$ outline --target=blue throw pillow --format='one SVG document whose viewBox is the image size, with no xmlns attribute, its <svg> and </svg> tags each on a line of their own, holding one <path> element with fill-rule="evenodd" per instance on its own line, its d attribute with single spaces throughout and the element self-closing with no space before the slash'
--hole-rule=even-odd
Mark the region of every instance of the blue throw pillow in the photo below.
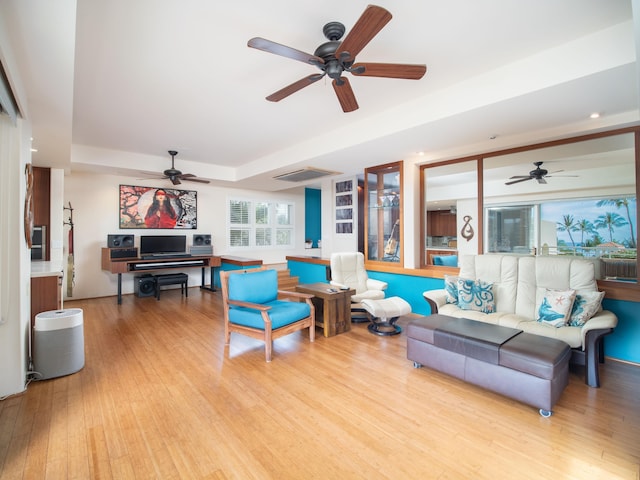
<svg viewBox="0 0 640 480">
<path fill-rule="evenodd" d="M 573 304 L 570 317 L 568 321 L 568 326 L 582 326 L 600 310 L 602 300 L 606 292 L 587 292 L 582 294 L 577 294 Z"/>
<path fill-rule="evenodd" d="M 480 280 L 476 280 L 458 279 L 458 307 L 463 310 L 472 310 L 484 313 L 491 313 L 495 312 L 495 301 L 493 291 L 493 283 Z"/>
<path fill-rule="evenodd" d="M 558 290 L 546 289 L 544 297 L 538 310 L 537 322 L 545 323 L 555 327 L 561 327 L 566 325 L 575 299 L 576 293 L 574 289 L 564 290 Z"/>
<path fill-rule="evenodd" d="M 451 304 L 458 304 L 458 288 L 457 284 L 459 277 L 455 276 L 445 275 L 444 280 L 444 288 L 446 295 L 446 303 Z"/>
</svg>

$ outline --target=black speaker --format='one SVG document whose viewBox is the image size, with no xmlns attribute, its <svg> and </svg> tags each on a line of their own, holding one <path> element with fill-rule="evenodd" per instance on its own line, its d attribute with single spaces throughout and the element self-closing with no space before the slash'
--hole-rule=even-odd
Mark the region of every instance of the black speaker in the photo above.
<svg viewBox="0 0 640 480">
<path fill-rule="evenodd" d="M 126 235 L 128 234 L 123 235 L 109 234 L 107 240 L 108 248 L 133 247 L 134 245 L 134 235 Z"/>
<path fill-rule="evenodd" d="M 155 279 L 153 275 L 142 275 L 134 278 L 134 292 L 136 296 L 141 297 L 150 297 L 156 295 L 156 284 Z"/>
<path fill-rule="evenodd" d="M 193 236 L 193 245 L 199 246 L 204 245 L 211 245 L 211 235 L 209 234 L 198 234 Z"/>
</svg>

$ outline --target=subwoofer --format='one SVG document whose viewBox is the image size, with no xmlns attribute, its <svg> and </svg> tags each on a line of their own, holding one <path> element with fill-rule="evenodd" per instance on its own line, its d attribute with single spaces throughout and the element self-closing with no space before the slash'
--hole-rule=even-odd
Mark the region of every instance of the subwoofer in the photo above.
<svg viewBox="0 0 640 480">
<path fill-rule="evenodd" d="M 211 235 L 209 234 L 197 234 L 193 236 L 193 245 L 199 246 L 204 245 L 211 245 Z"/>
<path fill-rule="evenodd" d="M 134 236 L 127 234 L 119 235 L 121 234 L 109 234 L 107 240 L 108 248 L 134 247 Z"/>
<path fill-rule="evenodd" d="M 156 284 L 155 279 L 153 275 L 142 275 L 134 278 L 134 292 L 136 296 L 141 297 L 150 297 L 156 295 Z"/>
</svg>

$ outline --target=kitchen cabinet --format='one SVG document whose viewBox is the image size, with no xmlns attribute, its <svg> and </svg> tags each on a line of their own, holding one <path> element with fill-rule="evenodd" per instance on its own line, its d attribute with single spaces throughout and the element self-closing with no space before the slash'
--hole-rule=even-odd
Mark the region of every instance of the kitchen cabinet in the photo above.
<svg viewBox="0 0 640 480">
<path fill-rule="evenodd" d="M 31 263 L 32 267 L 31 278 L 31 317 L 32 327 L 37 314 L 42 312 L 62 309 L 63 304 L 62 297 L 62 283 L 63 275 L 61 266 L 46 262 L 37 261 Z"/>
<path fill-rule="evenodd" d="M 366 234 L 365 243 L 365 257 L 366 261 L 402 264 L 403 245 L 402 237 L 402 161 L 365 169 L 365 230 Z"/>
<path fill-rule="evenodd" d="M 432 236 L 440 236 L 455 237 L 457 236 L 456 227 L 456 214 L 452 213 L 449 211 L 429 211 L 427 214 L 427 235 Z"/>
</svg>

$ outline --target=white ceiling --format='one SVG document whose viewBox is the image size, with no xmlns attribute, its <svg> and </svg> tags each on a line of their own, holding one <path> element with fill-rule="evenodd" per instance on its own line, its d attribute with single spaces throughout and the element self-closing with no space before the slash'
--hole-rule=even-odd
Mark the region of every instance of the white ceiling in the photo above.
<svg viewBox="0 0 640 480">
<path fill-rule="evenodd" d="M 300 185 L 271 179 L 275 175 L 310 166 L 353 175 L 367 167 L 399 160 L 421 162 L 490 150 L 638 122 L 638 82 L 631 0 L 456 0 L 401 0 L 377 2 L 393 14 L 393 19 L 359 54 L 358 61 L 427 64 L 427 74 L 419 81 L 350 76 L 360 109 L 343 114 L 330 83 L 322 80 L 275 104 L 264 97 L 295 81 L 317 71 L 315 67 L 247 47 L 247 40 L 257 35 L 311 53 L 325 40 L 321 28 L 330 20 L 344 23 L 348 32 L 368 3 L 363 1 L 302 2 L 289 0 L 222 2 L 206 0 L 3 0 L 0 6 L 0 24 L 11 48 L 0 46 L 0 59 L 8 70 L 23 113 L 32 120 L 36 165 L 136 176 L 160 172 L 171 165 L 167 150 L 177 149 L 176 168 L 223 185 L 274 190 Z M 604 115 L 596 121 L 587 118 L 594 110 Z"/>
</svg>

